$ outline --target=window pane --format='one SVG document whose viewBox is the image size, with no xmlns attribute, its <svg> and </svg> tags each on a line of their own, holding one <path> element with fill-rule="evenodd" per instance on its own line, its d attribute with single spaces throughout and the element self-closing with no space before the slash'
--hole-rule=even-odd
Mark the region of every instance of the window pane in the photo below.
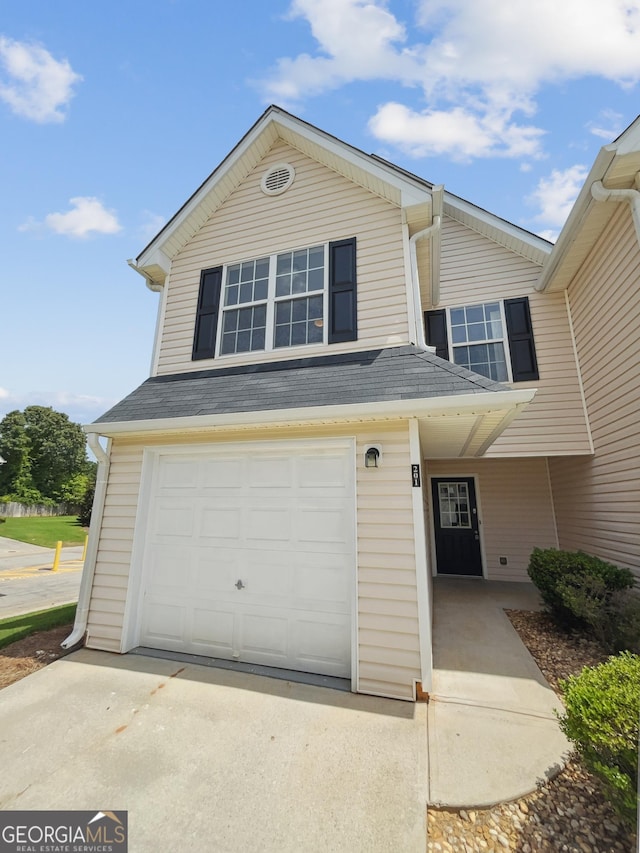
<svg viewBox="0 0 640 853">
<path fill-rule="evenodd" d="M 323 245 L 318 247 L 314 247 L 309 249 L 309 268 L 324 268 L 324 249 Z"/>
<path fill-rule="evenodd" d="M 291 275 L 289 274 L 277 276 L 276 281 L 276 297 L 287 296 L 291 294 Z"/>
<path fill-rule="evenodd" d="M 275 330 L 274 347 L 301 345 L 322 342 L 323 336 L 323 296 L 315 296 L 308 298 L 300 298 L 292 300 L 283 301 L 276 304 Z"/>
<path fill-rule="evenodd" d="M 464 309 L 456 308 L 458 309 L 452 309 L 450 313 L 451 317 L 451 321 L 452 325 L 465 325 L 465 313 Z"/>
<path fill-rule="evenodd" d="M 306 286 L 306 273 L 294 273 L 292 279 L 292 294 L 300 294 L 306 292 L 307 287 Z"/>
<path fill-rule="evenodd" d="M 254 276 L 254 262 L 252 261 L 250 262 L 246 262 L 241 265 L 241 274 L 240 278 L 241 282 L 245 282 L 253 280 Z"/>
<path fill-rule="evenodd" d="M 293 264 L 292 268 L 294 272 L 306 270 L 308 267 L 308 255 L 307 250 L 301 250 L 293 253 Z"/>
<path fill-rule="evenodd" d="M 486 333 L 485 326 L 484 322 L 482 323 L 475 323 L 468 325 L 467 330 L 467 341 L 481 341 L 486 339 Z"/>
<path fill-rule="evenodd" d="M 269 274 L 269 258 L 263 258 L 256 261 L 256 265 L 255 272 L 256 279 L 267 279 Z"/>
<path fill-rule="evenodd" d="M 322 290 L 324 283 L 324 271 L 321 267 L 320 269 L 313 269 L 309 271 L 308 278 L 308 290 Z"/>
<path fill-rule="evenodd" d="M 277 275 L 291 272 L 291 253 L 288 253 L 277 256 L 277 267 L 276 271 Z"/>
<path fill-rule="evenodd" d="M 483 305 L 477 306 L 466 307 L 466 323 L 473 323 L 484 322 L 484 316 Z"/>
<path fill-rule="evenodd" d="M 268 293 L 268 280 L 258 280 L 255 284 L 254 296 L 254 300 L 257 301 L 266 300 Z"/>
<path fill-rule="evenodd" d="M 239 303 L 245 303 L 253 301 L 253 286 L 252 282 L 243 282 L 240 286 L 240 292 Z"/>
<path fill-rule="evenodd" d="M 227 284 L 235 284 L 239 282 L 240 274 L 240 265 L 234 265 L 227 268 Z"/>
<path fill-rule="evenodd" d="M 466 330 L 466 326 L 452 326 L 452 341 L 454 344 L 459 343 L 463 343 L 467 341 Z"/>
<path fill-rule="evenodd" d="M 233 286 L 227 286 L 225 297 L 225 305 L 234 305 L 238 303 L 239 288 L 237 284 Z"/>
<path fill-rule="evenodd" d="M 223 318 L 223 332 L 231 331 L 235 331 L 237 329 L 238 311 L 231 311 L 229 312 L 225 312 Z"/>
</svg>

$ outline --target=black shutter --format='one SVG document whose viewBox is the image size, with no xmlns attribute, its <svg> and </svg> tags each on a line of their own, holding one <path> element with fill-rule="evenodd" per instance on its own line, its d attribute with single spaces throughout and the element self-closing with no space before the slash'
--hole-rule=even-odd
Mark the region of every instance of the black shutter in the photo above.
<svg viewBox="0 0 640 853">
<path fill-rule="evenodd" d="M 329 344 L 357 340 L 357 304 L 356 281 L 356 237 L 329 243 L 329 321 L 328 340 Z"/>
<path fill-rule="evenodd" d="M 215 357 L 216 337 L 222 278 L 222 267 L 212 268 L 201 272 L 192 357 L 192 360 L 209 359 Z"/>
<path fill-rule="evenodd" d="M 539 376 L 530 314 L 528 296 L 504 300 L 504 305 L 513 379 L 514 382 L 521 381 L 538 380 Z"/>
<path fill-rule="evenodd" d="M 424 316 L 426 344 L 436 348 L 436 355 L 446 360 L 450 360 L 445 309 L 425 311 Z"/>
</svg>

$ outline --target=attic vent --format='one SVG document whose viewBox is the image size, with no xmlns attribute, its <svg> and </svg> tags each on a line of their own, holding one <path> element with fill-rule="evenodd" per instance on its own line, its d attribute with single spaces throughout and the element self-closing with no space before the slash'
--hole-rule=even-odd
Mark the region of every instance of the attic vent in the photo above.
<svg viewBox="0 0 640 853">
<path fill-rule="evenodd" d="M 290 164 L 284 163 L 280 163 L 271 167 L 263 176 L 261 182 L 261 188 L 264 193 L 268 195 L 277 195 L 283 193 L 290 187 L 294 180 L 295 176 L 295 170 Z"/>
</svg>

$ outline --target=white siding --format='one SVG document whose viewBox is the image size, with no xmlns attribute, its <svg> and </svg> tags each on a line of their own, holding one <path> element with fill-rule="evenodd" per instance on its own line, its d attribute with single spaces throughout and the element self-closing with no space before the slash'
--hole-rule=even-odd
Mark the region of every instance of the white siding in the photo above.
<svg viewBox="0 0 640 853">
<path fill-rule="evenodd" d="M 481 538 L 485 559 L 486 577 L 491 580 L 528 581 L 527 568 L 532 548 L 558 547 L 546 460 L 529 458 L 518 460 L 427 460 L 425 464 L 428 477 L 475 476 L 481 528 Z M 428 525 L 429 534 L 433 539 L 433 525 L 430 519 Z M 507 557 L 507 566 L 500 565 L 500 557 Z M 432 552 L 435 566 L 435 556 L 432 545 Z"/>
<path fill-rule="evenodd" d="M 410 468 L 408 423 L 368 425 L 366 429 L 346 426 L 311 430 L 244 431 L 200 435 L 199 442 L 304 438 L 356 435 L 356 456 L 357 522 L 359 691 L 412 700 L 415 680 L 420 680 L 417 596 Z M 114 440 L 102 535 L 100 539 L 89 621 L 89 647 L 120 651 L 126 591 L 128 582 L 144 442 Z M 382 445 L 384 462 L 378 469 L 365 469 L 363 452 L 372 444 Z M 186 443 L 194 439 L 164 436 L 153 443 L 163 444 Z"/>
<path fill-rule="evenodd" d="M 355 236 L 357 241 L 358 311 L 358 342 L 330 346 L 331 353 L 408 343 L 408 322 L 400 209 L 307 157 L 280 141 L 174 259 L 169 280 L 157 373 L 166 374 L 265 361 L 264 352 L 192 362 L 191 358 L 200 273 L 202 269 L 273 253 Z M 291 188 L 279 196 L 266 196 L 260 189 L 260 180 L 269 165 L 284 161 L 291 163 L 297 172 Z M 269 352 L 266 359 L 272 361 L 327 352 L 322 344 Z"/>
<path fill-rule="evenodd" d="M 538 389 L 535 399 L 488 450 L 487 457 L 539 456 L 590 453 L 589 438 L 567 313 L 563 294 L 539 294 L 532 288 L 541 270 L 538 266 L 448 217 L 443 218 L 441 281 L 441 299 L 439 307 L 453 307 L 528 295 L 540 377 L 538 381 L 513 383 L 512 387 L 519 389 L 533 387 Z M 422 283 L 423 299 L 426 294 Z M 421 278 L 427 278 L 426 270 Z"/>
<path fill-rule="evenodd" d="M 569 289 L 569 297 L 595 452 L 594 458 L 551 460 L 551 470 L 561 548 L 580 549 L 640 573 L 640 250 L 627 206 L 621 205 Z"/>
</svg>

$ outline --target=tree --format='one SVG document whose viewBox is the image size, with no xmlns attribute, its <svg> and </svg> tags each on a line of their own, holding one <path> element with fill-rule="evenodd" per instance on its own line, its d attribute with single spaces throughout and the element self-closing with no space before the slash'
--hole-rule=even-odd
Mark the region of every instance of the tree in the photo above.
<svg viewBox="0 0 640 853">
<path fill-rule="evenodd" d="M 42 498 L 57 501 L 64 500 L 72 491 L 76 497 L 79 490 L 78 475 L 86 475 L 85 491 L 91 476 L 91 465 L 86 458 L 86 439 L 81 426 L 70 421 L 66 414 L 54 411 L 51 407 L 29 406 L 22 412 L 17 411 L 11 412 L 0 422 L 0 454 L 7 462 L 0 467 L 0 493 L 14 497 L 19 500 L 35 502 Z"/>
</svg>

